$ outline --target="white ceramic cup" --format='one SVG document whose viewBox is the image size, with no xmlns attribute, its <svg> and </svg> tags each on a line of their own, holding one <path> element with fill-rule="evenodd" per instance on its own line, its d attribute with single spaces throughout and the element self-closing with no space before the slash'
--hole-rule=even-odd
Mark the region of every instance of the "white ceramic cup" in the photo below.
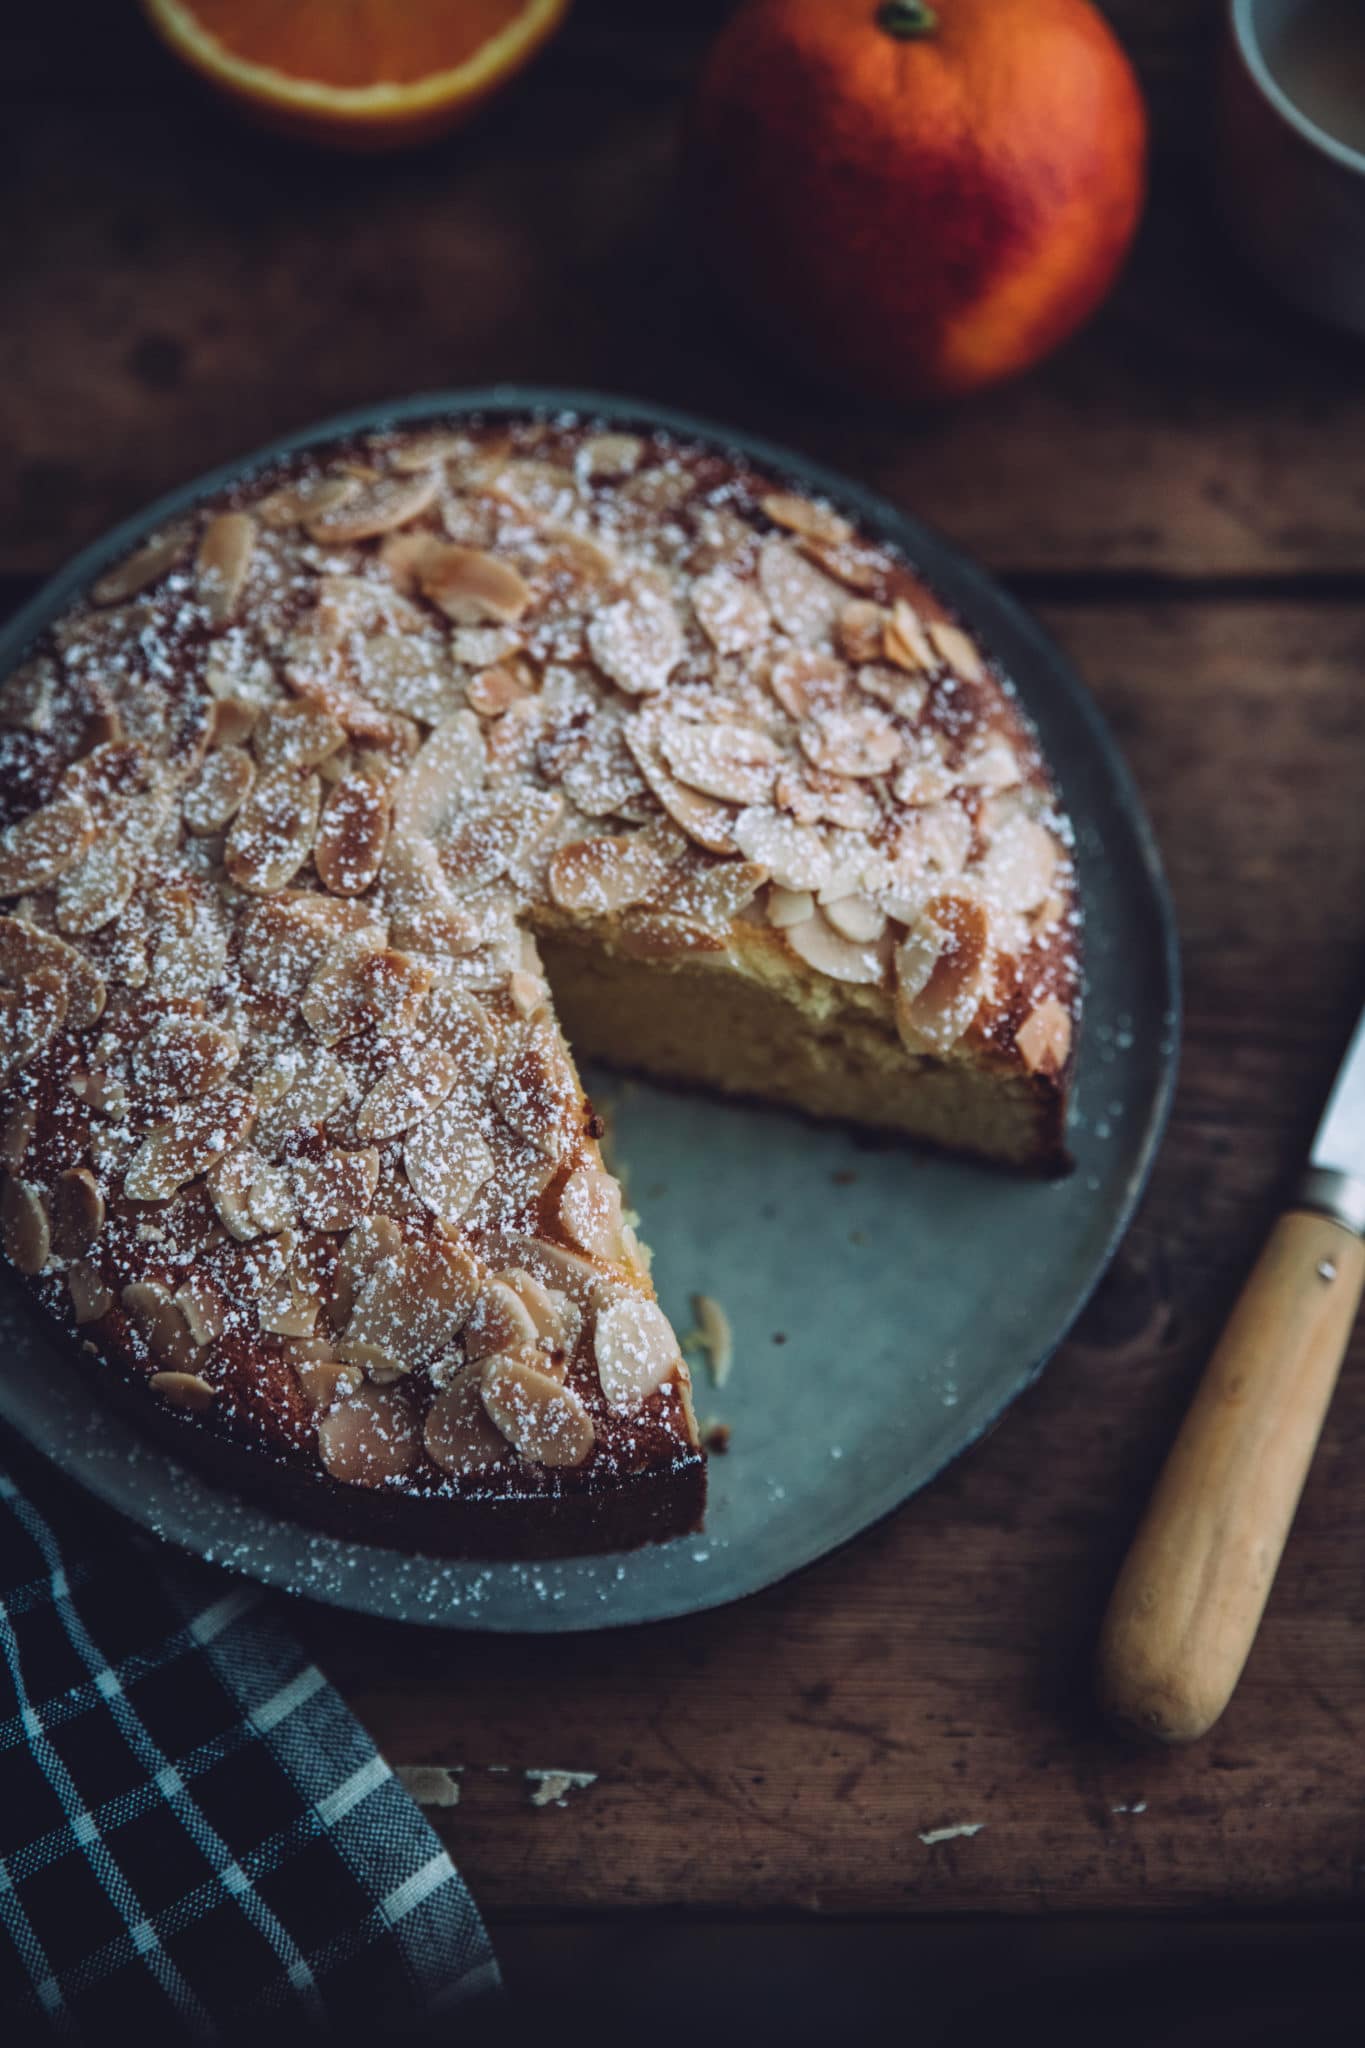
<svg viewBox="0 0 1365 2048">
<path fill-rule="evenodd" d="M 1228 0 L 1220 69 L 1216 126 L 1216 188 L 1223 217 L 1249 260 L 1282 293 L 1315 316 L 1365 335 L 1365 154 L 1321 128 L 1287 94 L 1268 65 L 1265 52 L 1304 0 Z"/>
</svg>

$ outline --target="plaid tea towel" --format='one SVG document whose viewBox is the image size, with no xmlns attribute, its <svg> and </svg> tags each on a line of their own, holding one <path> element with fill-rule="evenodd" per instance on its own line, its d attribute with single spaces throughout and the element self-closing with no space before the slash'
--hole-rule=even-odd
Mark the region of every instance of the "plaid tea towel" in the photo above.
<svg viewBox="0 0 1365 2048">
<path fill-rule="evenodd" d="M 482 1995 L 498 1987 L 498 1971 L 474 1903 L 434 1833 L 334 1690 L 290 1638 L 274 1597 L 179 1557 L 128 1530 L 0 1435 L 0 2042 L 48 2033 L 78 2041 L 265 2040 L 315 2031 L 389 2038 L 433 2024 L 448 2044 L 467 2039 Z"/>
</svg>

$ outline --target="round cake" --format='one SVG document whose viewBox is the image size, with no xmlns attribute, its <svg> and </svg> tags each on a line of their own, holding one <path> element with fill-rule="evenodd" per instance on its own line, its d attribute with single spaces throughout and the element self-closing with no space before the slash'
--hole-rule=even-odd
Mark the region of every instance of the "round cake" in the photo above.
<svg viewBox="0 0 1365 2048">
<path fill-rule="evenodd" d="M 558 415 L 457 420 L 351 437 L 251 474 L 156 532 L 94 582 L 0 689 L 0 1219 L 5 1253 L 100 1385 L 224 1479 L 324 1528 L 452 1554 L 538 1556 L 623 1547 L 697 1527 L 706 1486 L 687 1374 L 569 1051 L 677 1082 L 778 1102 L 1031 1169 L 1059 1166 L 1079 999 L 1078 910 L 1067 823 L 1008 678 L 902 557 L 839 510 L 722 448 Z"/>
</svg>

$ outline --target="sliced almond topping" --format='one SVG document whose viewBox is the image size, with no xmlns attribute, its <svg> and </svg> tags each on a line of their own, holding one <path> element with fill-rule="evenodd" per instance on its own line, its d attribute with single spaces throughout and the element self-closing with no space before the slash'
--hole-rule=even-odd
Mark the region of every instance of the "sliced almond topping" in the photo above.
<svg viewBox="0 0 1365 2048">
<path fill-rule="evenodd" d="M 820 912 L 813 917 L 786 929 L 784 935 L 787 945 L 806 963 L 831 979 L 846 983 L 876 985 L 883 979 L 885 964 L 882 954 L 875 946 L 854 943 L 835 931 Z"/>
<path fill-rule="evenodd" d="M 910 672 L 930 671 L 937 666 L 934 647 L 918 615 L 906 600 L 897 599 L 884 626 L 882 652 L 886 660 Z"/>
<path fill-rule="evenodd" d="M 213 1206 L 222 1224 L 237 1241 L 246 1242 L 290 1228 L 296 1220 L 289 1173 L 271 1165 L 259 1151 L 244 1146 L 227 1154 L 208 1174 L 207 1186 Z"/>
<path fill-rule="evenodd" d="M 956 783 L 955 773 L 948 765 L 941 735 L 933 731 L 923 731 L 914 736 L 907 751 L 896 768 L 892 788 L 897 803 L 909 807 L 942 803 Z"/>
<path fill-rule="evenodd" d="M 404 776 L 395 805 L 394 828 L 405 839 L 440 839 L 483 784 L 487 763 L 486 744 L 476 715 L 461 709 L 435 728 L 421 747 Z"/>
<path fill-rule="evenodd" d="M 924 673 L 912 673 L 881 661 L 869 661 L 856 668 L 854 680 L 863 693 L 881 700 L 897 718 L 912 724 L 919 720 L 928 700 L 930 684 Z"/>
<path fill-rule="evenodd" d="M 358 1393 L 365 1386 L 365 1374 L 360 1366 L 341 1362 L 325 1354 L 328 1348 L 320 1339 L 288 1340 L 282 1348 L 286 1351 L 305 1398 L 315 1412 L 324 1411 Z"/>
<path fill-rule="evenodd" d="M 196 559 L 197 596 L 212 625 L 222 625 L 231 618 L 243 589 L 254 549 L 257 531 L 255 521 L 244 512 L 223 512 L 210 517 L 201 538 Z"/>
<path fill-rule="evenodd" d="M 847 600 L 844 591 L 803 556 L 788 540 L 770 535 L 759 549 L 758 582 L 775 620 L 791 638 L 808 645 L 828 639 Z"/>
<path fill-rule="evenodd" d="M 552 1469 L 582 1465 L 594 1446 L 595 1434 L 592 1420 L 580 1396 L 545 1371 L 540 1352 L 530 1350 L 493 1356 L 482 1366 L 481 1397 L 486 1413 L 504 1438 L 527 1460 Z"/>
<path fill-rule="evenodd" d="M 0 1081 L 25 1067 L 60 1031 L 67 1015 L 67 994 L 65 981 L 49 967 L 32 970 L 19 990 L 0 989 Z"/>
<path fill-rule="evenodd" d="M 598 1313 L 594 1335 L 594 1350 L 601 1387 L 609 1405 L 618 1412 L 628 1412 L 640 1406 L 682 1363 L 677 1341 L 667 1319 L 655 1303 L 634 1295 L 624 1295 Z"/>
<path fill-rule="evenodd" d="M 128 1199 L 139 1201 L 166 1201 L 188 1182 L 209 1170 L 222 1156 L 249 1136 L 258 1108 L 252 1097 L 227 1089 L 181 1104 L 169 1119 L 159 1124 L 143 1139 L 127 1168 L 123 1190 Z"/>
<path fill-rule="evenodd" d="M 364 1140 L 381 1143 L 398 1136 L 428 1116 L 452 1092 L 460 1071 L 454 1058 L 438 1042 L 401 1040 L 387 1069 L 365 1099 L 356 1117 L 356 1132 Z"/>
<path fill-rule="evenodd" d="M 973 1022 L 991 975 L 990 923 L 984 907 L 969 896 L 944 894 L 932 900 L 921 919 L 896 952 L 896 1018 L 902 1041 L 911 1052 L 947 1053 Z"/>
<path fill-rule="evenodd" d="M 169 1290 L 159 1283 L 139 1282 L 126 1285 L 122 1291 L 122 1306 L 156 1357 L 178 1370 L 172 1377 L 184 1376 L 197 1361 L 199 1349 L 194 1343 L 187 1322 Z"/>
<path fill-rule="evenodd" d="M 481 1086 L 499 1052 L 500 1040 L 496 1025 L 489 1012 L 475 995 L 456 986 L 444 985 L 432 989 L 422 1015 L 424 1035 L 453 1059 L 460 1074 L 471 1084 L 478 1078 Z"/>
<path fill-rule="evenodd" d="M 788 769 L 780 770 L 773 787 L 773 799 L 778 808 L 788 812 L 802 824 L 833 823 L 850 832 L 866 833 L 875 829 L 882 815 L 875 793 L 856 781 L 805 766 L 800 774 Z"/>
<path fill-rule="evenodd" d="M 558 1213 L 561 1226 L 572 1243 L 587 1252 L 613 1262 L 620 1262 L 626 1257 L 620 1187 L 603 1168 L 589 1161 L 577 1167 L 569 1176 L 560 1192 Z"/>
<path fill-rule="evenodd" d="M 958 627 L 942 620 L 931 622 L 927 630 L 932 646 L 942 660 L 956 675 L 969 682 L 978 682 L 984 679 L 986 670 L 973 641 Z"/>
<path fill-rule="evenodd" d="M 86 1031 L 98 1020 L 106 1004 L 106 986 L 103 978 L 79 949 L 19 917 L 0 916 L 0 979 L 22 988 L 37 973 L 49 974 L 65 999 L 64 1014 L 57 1022 L 73 1030 Z"/>
<path fill-rule="evenodd" d="M 824 886 L 833 868 L 832 856 L 820 829 L 761 806 L 741 811 L 734 825 L 734 840 L 743 853 L 766 869 L 772 880 L 793 891 L 814 890 Z"/>
<path fill-rule="evenodd" d="M 1059 864 L 1060 850 L 1052 834 L 1020 805 L 1006 797 L 1001 807 L 992 806 L 989 843 L 985 854 L 973 870 L 973 880 L 991 908 L 1005 915 L 1030 912 L 1047 899 Z"/>
<path fill-rule="evenodd" d="M 47 887 L 78 859 L 95 834 L 95 821 L 87 805 L 79 798 L 59 796 L 8 826 L 0 836 L 0 898 Z"/>
<path fill-rule="evenodd" d="M 367 1216 L 348 1234 L 338 1256 L 331 1280 L 331 1313 L 334 1324 L 344 1328 L 352 1315 L 356 1299 L 365 1280 L 381 1260 L 401 1259 L 403 1240 L 397 1224 L 390 1216 L 380 1213 Z"/>
<path fill-rule="evenodd" d="M 213 1279 L 202 1270 L 196 1270 L 176 1289 L 173 1300 L 185 1320 L 192 1341 L 197 1345 L 208 1345 L 220 1337 L 226 1325 L 227 1305 L 223 1294 Z"/>
<path fill-rule="evenodd" d="M 604 915 L 649 897 L 668 872 L 669 862 L 658 850 L 642 838 L 604 835 L 566 845 L 554 856 L 548 871 L 549 892 L 560 908 L 581 913 Z"/>
<path fill-rule="evenodd" d="M 399 1029 L 412 1024 L 422 995 L 431 987 L 432 971 L 410 956 L 388 948 L 381 948 L 362 935 L 342 940 L 323 961 L 305 989 L 300 1006 L 305 1021 L 323 1045 L 331 1046 L 366 1029 Z"/>
<path fill-rule="evenodd" d="M 491 1421 L 481 1399 L 481 1373 L 473 1368 L 460 1372 L 453 1383 L 437 1396 L 425 1418 L 424 1443 L 429 1456 L 446 1471 L 461 1475 L 473 1475 L 490 1469 L 507 1455 L 508 1443 Z"/>
<path fill-rule="evenodd" d="M 216 697 L 212 708 L 209 741 L 210 749 L 242 746 L 249 741 L 261 714 L 261 706 L 243 697 L 231 695 Z"/>
<path fill-rule="evenodd" d="M 427 841 L 404 841 L 391 834 L 385 869 L 386 884 L 384 899 L 391 943 L 404 951 L 437 958 L 466 956 L 477 951 L 483 940 L 483 920 L 474 909 L 465 909 L 445 879 L 436 847 Z"/>
<path fill-rule="evenodd" d="M 257 1319 L 262 1333 L 297 1340 L 307 1340 L 313 1338 L 321 1305 L 317 1291 L 307 1273 L 295 1267 L 292 1262 L 294 1251 L 290 1232 L 270 1242 L 268 1268 L 259 1277 L 256 1293 Z"/>
<path fill-rule="evenodd" d="M 508 624 L 520 618 L 530 603 L 531 591 L 515 565 L 477 548 L 471 548 L 447 542 L 426 559 L 418 574 L 421 591 L 457 625 Z"/>
<path fill-rule="evenodd" d="M 696 1335 L 706 1352 L 711 1380 L 717 1388 L 727 1383 L 733 1364 L 733 1332 L 728 1316 L 720 1303 L 706 1294 L 698 1293 L 692 1297 L 698 1328 Z"/>
<path fill-rule="evenodd" d="M 321 1462 L 331 1477 L 345 1483 L 377 1488 L 400 1478 L 420 1462 L 421 1450 L 416 1419 L 408 1401 L 398 1388 L 370 1384 L 328 1411 L 318 1423 L 318 1446 Z"/>
<path fill-rule="evenodd" d="M 314 850 L 315 866 L 325 887 L 337 895 L 357 895 L 369 888 L 380 873 L 388 837 L 391 806 L 388 794 L 374 778 L 356 774 L 336 783 L 324 809 Z"/>
<path fill-rule="evenodd" d="M 493 1081 L 493 1100 L 509 1126 L 552 1159 L 560 1156 L 569 1130 L 577 1121 L 581 1107 L 581 1093 L 557 1030 L 550 1020 L 537 1020 L 521 1025 L 510 1032 Z"/>
<path fill-rule="evenodd" d="M 320 1159 L 295 1161 L 292 1174 L 301 1227 L 331 1233 L 350 1229 L 372 1208 L 378 1181 L 380 1163 L 378 1150 L 372 1147 L 357 1151 L 331 1150 Z"/>
<path fill-rule="evenodd" d="M 733 830 L 735 810 L 721 801 L 701 795 L 678 780 L 667 767 L 655 729 L 637 718 L 624 727 L 623 738 L 651 790 L 669 815 L 693 841 L 714 854 L 733 854 L 737 849 Z"/>
<path fill-rule="evenodd" d="M 200 1375 L 180 1370 L 167 1370 L 154 1373 L 148 1383 L 151 1389 L 173 1407 L 193 1413 L 202 1413 L 211 1406 L 218 1390 Z"/>
<path fill-rule="evenodd" d="M 500 1279 L 495 1279 L 486 1286 L 475 1304 L 463 1333 L 466 1355 L 472 1364 L 500 1352 L 516 1350 L 535 1345 L 540 1341 L 537 1325 L 521 1297 Z"/>
<path fill-rule="evenodd" d="M 841 653 L 852 662 L 860 664 L 877 662 L 882 655 L 887 614 L 881 606 L 863 599 L 855 599 L 845 604 L 839 615 L 836 630 L 836 639 Z"/>
<path fill-rule="evenodd" d="M 498 1240 L 497 1255 L 509 1259 L 513 1270 L 527 1273 L 553 1293 L 562 1293 L 578 1309 L 593 1312 L 615 1298 L 620 1284 L 589 1259 L 563 1245 L 539 1238 L 510 1235 Z M 504 1269 L 502 1277 L 508 1279 L 508 1270 Z"/>
<path fill-rule="evenodd" d="M 473 678 L 466 688 L 466 700 L 479 715 L 490 719 L 500 717 L 514 704 L 534 694 L 534 684 L 529 672 L 522 668 L 506 665 L 488 669 Z"/>
<path fill-rule="evenodd" d="M 509 978 L 508 993 L 519 1016 L 526 1020 L 534 1017 L 547 1007 L 549 996 L 548 986 L 541 976 L 518 969 Z"/>
<path fill-rule="evenodd" d="M 258 1109 L 255 1136 L 257 1147 L 269 1157 L 275 1157 L 295 1131 L 322 1126 L 351 1099 L 352 1081 L 346 1069 L 333 1052 L 310 1043 L 280 1055 L 252 1083 Z"/>
<path fill-rule="evenodd" d="M 57 886 L 55 918 L 62 931 L 72 935 L 85 935 L 104 928 L 122 913 L 139 881 L 139 850 L 133 840 L 108 835 L 95 840 L 62 875 Z"/>
<path fill-rule="evenodd" d="M 43 1272 L 52 1251 L 48 1215 L 39 1191 L 31 1184 L 15 1176 L 7 1176 L 0 1191 L 0 1242 L 7 1257 L 20 1273 L 31 1275 Z"/>
<path fill-rule="evenodd" d="M 631 474 L 637 469 L 644 454 L 644 444 L 640 437 L 624 433 L 604 433 L 588 438 L 579 449 L 577 461 L 580 473 L 590 480 L 603 479 L 617 480 Z"/>
<path fill-rule="evenodd" d="M 253 509 L 260 524 L 272 529 L 282 529 L 303 523 L 307 519 L 333 513 L 357 496 L 360 489 L 359 480 L 352 475 L 329 473 L 286 485 L 259 501 Z"/>
<path fill-rule="evenodd" d="M 814 916 L 816 908 L 814 895 L 809 891 L 793 891 L 774 884 L 769 892 L 766 906 L 768 922 L 776 928 L 783 930 L 802 923 Z"/>
<path fill-rule="evenodd" d="M 758 863 L 734 859 L 701 868 L 674 868 L 651 900 L 651 905 L 671 916 L 688 919 L 723 932 L 769 878 L 766 869 Z"/>
<path fill-rule="evenodd" d="M 831 540 L 803 535 L 799 543 L 802 552 L 809 559 L 846 587 L 861 592 L 869 592 L 879 588 L 883 577 L 883 563 L 871 548 L 853 539 Z"/>
<path fill-rule="evenodd" d="M 61 1173 L 53 1184 L 48 1204 L 52 1250 L 63 1260 L 82 1257 L 97 1240 L 105 1220 L 105 1204 L 97 1180 L 86 1168 L 74 1168 Z"/>
<path fill-rule="evenodd" d="M 433 506 L 440 488 L 439 476 L 433 468 L 410 475 L 383 476 L 362 484 L 348 497 L 319 511 L 315 503 L 303 522 L 309 537 L 324 545 L 343 544 L 374 538 L 409 524 Z"/>
<path fill-rule="evenodd" d="M 788 650 L 773 660 L 767 671 L 768 686 L 777 701 L 793 720 L 801 721 L 822 710 L 834 711 L 851 701 L 850 674 L 844 663 L 834 655 L 802 648 Z"/>
<path fill-rule="evenodd" d="M 127 1111 L 127 1092 L 122 1082 L 104 1073 L 76 1073 L 68 1079 L 67 1086 L 70 1093 L 100 1114 L 117 1120 L 123 1118 Z"/>
<path fill-rule="evenodd" d="M 771 492 L 760 499 L 761 509 L 775 524 L 804 537 L 833 542 L 844 541 L 851 537 L 853 530 L 848 521 L 827 506 L 788 492 Z"/>
<path fill-rule="evenodd" d="M 90 588 L 90 602 L 101 607 L 113 606 L 138 595 L 163 577 L 187 551 L 190 536 L 188 527 L 179 527 L 146 543 L 116 566 L 102 574 Z"/>
<path fill-rule="evenodd" d="M 33 1135 L 36 1119 L 36 1109 L 32 1103 L 14 1102 L 7 1107 L 0 1122 L 0 1167 L 12 1174 L 18 1173 Z"/>
<path fill-rule="evenodd" d="M 246 979 L 262 992 L 279 997 L 297 999 L 332 948 L 344 937 L 365 932 L 378 944 L 385 936 L 370 907 L 315 895 L 278 896 L 249 910 L 239 926 L 239 960 Z"/>
<path fill-rule="evenodd" d="M 149 1093 L 181 1101 L 219 1086 L 235 1068 L 240 1058 L 240 1045 L 234 1033 L 196 1018 L 171 1016 L 157 1021 L 138 1041 L 133 1051 L 132 1062 L 134 1077 Z"/>
<path fill-rule="evenodd" d="M 1016 1034 L 1016 1043 L 1029 1072 L 1057 1074 L 1064 1068 L 1070 1051 L 1072 1032 L 1071 1019 L 1066 1009 L 1055 996 L 1050 995 L 1033 1009 Z"/>
<path fill-rule="evenodd" d="M 224 865 L 236 885 L 257 894 L 272 894 L 284 888 L 311 854 L 317 827 L 321 795 L 318 777 L 282 767 L 263 774 L 237 813 L 227 840 Z"/>
<path fill-rule="evenodd" d="M 471 453 L 471 444 L 467 436 L 453 430 L 434 430 L 412 436 L 392 452 L 390 460 L 393 469 L 403 474 L 427 470 L 435 466 L 466 457 Z"/>
<path fill-rule="evenodd" d="M 702 630 L 716 651 L 723 655 L 739 654 L 759 644 L 769 632 L 771 616 L 762 596 L 753 584 L 743 581 L 725 566 L 717 566 L 696 580 L 691 589 L 692 607 Z"/>
<path fill-rule="evenodd" d="M 960 786 L 997 793 L 1017 787 L 1022 779 L 1022 766 L 1014 748 L 1002 734 L 993 734 L 972 750 L 953 770 L 955 781 Z"/>
<path fill-rule="evenodd" d="M 676 717 L 662 719 L 659 728 L 660 743 L 667 766 L 680 781 L 703 794 L 742 804 L 764 803 L 771 794 L 775 766 L 781 751 L 776 742 L 759 727 L 735 724 L 702 724 Z"/>
<path fill-rule="evenodd" d="M 663 691 L 672 672 L 683 658 L 686 646 L 678 616 L 670 600 L 660 592 L 647 587 L 632 596 L 621 598 L 596 614 L 587 630 L 588 650 L 599 669 L 627 695 L 635 698 Z"/>
<path fill-rule="evenodd" d="M 238 745 L 220 745 L 207 756 L 183 797 L 182 810 L 186 825 L 193 834 L 206 836 L 223 830 L 249 793 L 255 778 L 255 766 L 250 756 Z"/>
<path fill-rule="evenodd" d="M 365 698 L 391 712 L 415 718 L 426 724 L 438 724 L 460 707 L 461 696 L 458 676 L 444 641 L 424 631 L 386 632 L 371 634 L 363 643 L 363 652 L 355 655 L 358 686 Z M 402 536 L 406 548 L 441 546 L 428 536 Z"/>
<path fill-rule="evenodd" d="M 884 714 L 872 706 L 862 705 L 827 711 L 817 709 L 800 728 L 799 739 L 803 751 L 818 771 L 837 776 L 874 777 L 887 773 L 902 750 L 901 736 Z"/>
<path fill-rule="evenodd" d="M 77 1259 L 67 1270 L 66 1279 L 77 1326 L 102 1319 L 114 1305 L 114 1297 L 94 1262 Z"/>
<path fill-rule="evenodd" d="M 404 1151 L 404 1167 L 410 1184 L 446 1229 L 454 1232 L 494 1170 L 494 1156 L 482 1136 L 469 1125 L 468 1112 L 463 1104 L 446 1104 L 438 1108 L 406 1136 Z"/>
<path fill-rule="evenodd" d="M 858 945 L 875 945 L 885 932 L 887 921 L 885 913 L 863 892 L 855 892 L 821 905 L 824 917 L 837 934 Z"/>
<path fill-rule="evenodd" d="M 253 747 L 261 767 L 267 770 L 283 768 L 304 769 L 316 766 L 344 745 L 347 733 L 340 721 L 325 710 L 310 702 L 295 702 L 269 707 L 258 722 L 253 732 Z"/>
<path fill-rule="evenodd" d="M 351 1316 L 337 1350 L 338 1358 L 363 1365 L 369 1377 L 383 1381 L 407 1374 L 458 1335 L 468 1318 L 479 1293 L 483 1270 L 463 1245 L 438 1239 L 425 1239 L 419 1242 L 402 1241 L 393 1253 L 376 1258 L 357 1287 Z"/>
<path fill-rule="evenodd" d="M 522 1267 L 508 1267 L 498 1274 L 498 1280 L 518 1298 L 533 1323 L 535 1340 L 548 1352 L 564 1359 L 575 1350 L 583 1326 L 583 1312 L 576 1302 L 560 1289 L 548 1286 Z"/>
</svg>

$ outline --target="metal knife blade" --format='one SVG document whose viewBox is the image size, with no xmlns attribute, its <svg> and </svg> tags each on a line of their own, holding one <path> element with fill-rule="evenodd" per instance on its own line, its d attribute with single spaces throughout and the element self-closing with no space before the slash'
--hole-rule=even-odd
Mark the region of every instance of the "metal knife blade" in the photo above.
<svg viewBox="0 0 1365 2048">
<path fill-rule="evenodd" d="M 1315 1169 L 1346 1174 L 1352 1178 L 1365 1180 L 1365 1014 L 1362 1014 L 1335 1080 L 1310 1152 L 1310 1164 Z"/>
</svg>

